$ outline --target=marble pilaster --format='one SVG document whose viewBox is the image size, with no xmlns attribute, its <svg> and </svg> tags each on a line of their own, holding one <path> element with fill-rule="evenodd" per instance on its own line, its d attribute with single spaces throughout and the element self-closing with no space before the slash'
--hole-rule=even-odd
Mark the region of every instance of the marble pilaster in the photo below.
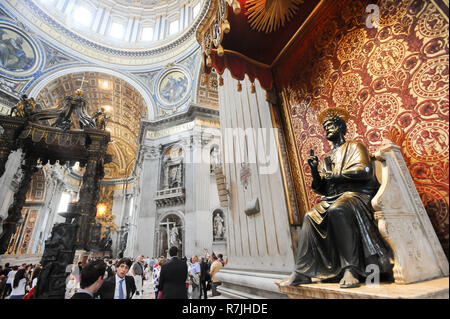
<svg viewBox="0 0 450 319">
<path fill-rule="evenodd" d="M 256 93 L 252 93 L 251 84 L 247 77 L 242 83 L 242 91 L 237 91 L 238 81 L 232 78 L 228 70 L 223 73 L 224 85 L 219 87 L 220 124 L 222 132 L 224 171 L 229 188 L 229 204 L 226 222 L 227 249 L 228 263 L 222 274 L 218 273 L 217 278 L 224 282 L 223 288 L 236 290 L 248 288 L 230 281 L 227 271 L 241 272 L 241 276 L 247 277 L 250 271 L 252 277 L 259 277 L 270 286 L 252 289 L 251 293 L 255 295 L 278 293 L 278 288 L 273 282 L 270 273 L 287 274 L 291 272 L 295 264 L 295 260 L 289 222 L 289 218 L 278 154 L 270 111 L 270 107 L 266 99 L 266 93 L 255 80 Z M 245 213 L 246 206 L 258 198 L 261 210 L 255 214 L 249 215 Z M 246 184 L 242 177 L 244 161 L 249 169 L 250 175 Z"/>
</svg>

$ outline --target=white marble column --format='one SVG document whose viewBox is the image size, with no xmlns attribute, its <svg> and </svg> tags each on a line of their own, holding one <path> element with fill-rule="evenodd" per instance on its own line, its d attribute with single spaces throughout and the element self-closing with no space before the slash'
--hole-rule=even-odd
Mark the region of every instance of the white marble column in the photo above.
<svg viewBox="0 0 450 319">
<path fill-rule="evenodd" d="M 196 127 L 194 135 L 194 146 L 192 154 L 194 163 L 192 167 L 193 171 L 193 212 L 192 218 L 186 209 L 186 224 L 193 224 L 189 228 L 192 233 L 193 243 L 187 247 L 186 254 L 189 257 L 195 254 L 199 255 L 203 255 L 206 249 L 210 254 L 213 248 L 212 244 L 213 240 L 212 223 L 211 215 L 213 209 L 219 206 L 219 202 L 217 190 L 215 183 L 215 179 L 210 178 L 210 151 L 213 144 L 217 142 L 209 129 L 205 128 Z M 225 251 L 219 252 L 225 255 Z M 213 180 L 213 184 L 210 182 Z"/>
<path fill-rule="evenodd" d="M 50 209 L 54 202 L 54 197 L 56 189 L 58 183 L 56 175 L 52 170 L 46 170 L 45 173 L 45 187 L 44 204 L 39 210 L 34 228 L 32 234 L 30 243 L 31 253 L 37 253 L 40 247 L 44 240 L 44 232 L 47 220 L 50 214 Z"/>
<path fill-rule="evenodd" d="M 101 22 L 100 28 L 99 31 L 100 34 L 103 35 L 106 33 L 106 29 L 109 21 L 110 20 L 111 10 L 111 9 L 106 8 L 104 12 L 104 14 L 102 14 L 103 18 Z"/>
<path fill-rule="evenodd" d="M 126 198 L 125 212 L 129 212 L 127 225 L 128 233 L 127 239 L 126 248 L 124 252 L 124 257 L 136 257 L 138 253 L 137 247 L 137 239 L 138 235 L 137 222 L 138 221 L 137 214 L 134 204 L 137 196 L 135 192 L 135 194 L 131 196 Z"/>
<path fill-rule="evenodd" d="M 104 14 L 106 9 L 103 7 L 101 7 L 99 6 L 96 11 L 95 16 L 93 20 L 92 28 L 91 28 L 94 32 L 98 32 L 100 27 L 100 23 L 102 22 L 102 17 Z"/>
<path fill-rule="evenodd" d="M 48 210 L 48 216 L 47 221 L 42 224 L 43 235 L 42 237 L 44 242 L 51 235 L 51 231 L 53 226 L 56 222 L 63 222 L 65 219 L 57 214 L 58 207 L 63 193 L 66 189 L 65 185 L 63 181 L 58 178 L 55 182 L 54 192 L 52 202 Z M 43 244 L 40 251 L 43 252 L 44 246 Z"/>
<path fill-rule="evenodd" d="M 136 256 L 140 254 L 147 256 L 154 256 L 155 252 L 155 233 L 156 211 L 156 203 L 154 199 L 157 189 L 159 174 L 160 151 L 158 145 L 143 145 L 141 157 L 136 173 L 138 177 L 136 180 L 136 186 L 138 190 L 135 194 L 133 205 L 132 215 L 130 225 L 130 231 L 128 237 L 127 252 Z"/>
<path fill-rule="evenodd" d="M 119 232 L 112 234 L 112 250 L 113 256 L 116 256 L 119 251 L 120 237 L 120 228 L 123 224 L 122 222 L 123 218 L 126 213 L 124 210 L 125 208 L 126 189 L 119 189 L 114 191 L 113 196 L 112 216 L 115 216 L 114 221 L 119 227 Z"/>
</svg>

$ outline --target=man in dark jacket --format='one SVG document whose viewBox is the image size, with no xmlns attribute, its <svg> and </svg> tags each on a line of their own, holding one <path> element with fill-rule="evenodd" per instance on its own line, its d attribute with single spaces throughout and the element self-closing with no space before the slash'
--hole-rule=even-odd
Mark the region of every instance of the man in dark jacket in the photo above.
<svg viewBox="0 0 450 319">
<path fill-rule="evenodd" d="M 187 264 L 177 257 L 178 248 L 174 246 L 169 249 L 170 260 L 162 265 L 160 274 L 159 285 L 159 289 L 162 293 L 161 299 L 187 299 L 187 293 L 186 284 L 188 272 L 187 268 Z"/>
<path fill-rule="evenodd" d="M 210 264 L 206 258 L 207 257 L 202 257 L 200 265 L 201 274 L 200 277 L 200 299 L 203 293 L 204 299 L 207 299 L 208 284 L 209 282 L 209 286 L 211 286 L 211 282 L 210 284 L 211 278 L 209 273 L 210 265 Z"/>
<path fill-rule="evenodd" d="M 129 258 L 123 258 L 118 261 L 116 269 L 116 275 L 107 278 L 103 283 L 98 292 L 101 299 L 131 299 L 133 295 L 136 291 L 136 287 L 134 279 L 132 276 L 126 276 L 130 268 L 132 263 Z"/>
<path fill-rule="evenodd" d="M 94 295 L 103 284 L 103 278 L 106 268 L 106 264 L 101 260 L 97 260 L 89 263 L 84 267 L 81 273 L 80 287 L 71 299 L 93 299 Z"/>
</svg>

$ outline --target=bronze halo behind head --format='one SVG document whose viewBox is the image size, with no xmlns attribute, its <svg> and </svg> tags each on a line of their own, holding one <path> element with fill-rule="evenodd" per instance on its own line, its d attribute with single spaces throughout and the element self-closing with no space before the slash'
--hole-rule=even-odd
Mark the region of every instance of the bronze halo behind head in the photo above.
<svg viewBox="0 0 450 319">
<path fill-rule="evenodd" d="M 350 116 L 349 112 L 346 110 L 342 108 L 336 107 L 330 107 L 321 112 L 318 116 L 318 119 L 319 123 L 323 125 L 325 121 L 332 118 L 337 116 L 341 118 L 346 122 L 349 120 Z"/>
</svg>

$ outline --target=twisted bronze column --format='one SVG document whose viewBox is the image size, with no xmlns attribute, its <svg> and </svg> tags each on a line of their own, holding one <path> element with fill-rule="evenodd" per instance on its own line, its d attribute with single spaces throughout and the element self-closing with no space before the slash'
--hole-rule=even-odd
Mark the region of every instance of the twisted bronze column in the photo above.
<svg viewBox="0 0 450 319">
<path fill-rule="evenodd" d="M 79 231 L 79 235 L 77 239 L 77 243 L 79 247 L 85 250 L 90 250 L 92 245 L 96 245 L 95 238 L 92 238 L 92 229 L 95 224 L 96 208 L 99 198 L 100 186 L 100 182 L 104 176 L 104 172 L 103 159 L 101 159 L 90 157 L 87 163 L 85 172 L 83 177 L 83 181 L 79 195 L 79 211 L 81 215 L 79 221 L 80 230 Z"/>
</svg>

